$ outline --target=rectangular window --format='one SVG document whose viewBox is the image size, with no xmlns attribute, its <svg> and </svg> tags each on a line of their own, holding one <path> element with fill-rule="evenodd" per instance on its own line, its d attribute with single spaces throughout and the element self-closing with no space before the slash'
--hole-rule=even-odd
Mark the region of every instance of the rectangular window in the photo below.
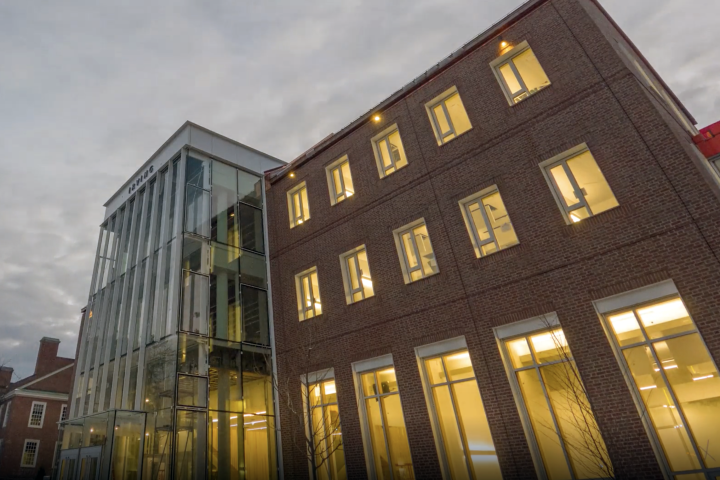
<svg viewBox="0 0 720 480">
<path fill-rule="evenodd" d="M 439 270 L 424 219 L 420 219 L 393 232 L 400 260 L 401 266 L 406 284 L 410 283 L 435 274 L 439 273 Z"/>
<path fill-rule="evenodd" d="M 368 371 L 357 372 L 357 386 L 360 397 L 359 407 L 363 424 L 363 437 L 369 469 L 378 480 L 415 479 L 408 439 L 395 371 L 391 364 Z"/>
<path fill-rule="evenodd" d="M 303 395 L 307 395 L 312 415 L 305 413 L 306 425 L 309 434 L 308 438 L 312 438 L 316 461 L 311 467 L 316 470 L 318 479 L 335 480 L 345 480 L 347 476 L 342 440 L 342 436 L 335 381 L 331 374 L 326 373 L 308 379 L 312 382 L 307 389 L 303 388 Z"/>
<path fill-rule="evenodd" d="M 349 304 L 357 302 L 365 299 L 374 296 L 374 289 L 365 246 L 363 245 L 340 256 L 341 267 L 347 302 Z"/>
<path fill-rule="evenodd" d="M 481 257 L 518 244 L 518 239 L 502 199 L 496 186 L 492 186 L 460 201 L 459 203 L 477 258 Z"/>
<path fill-rule="evenodd" d="M 588 217 L 593 216 L 620 205 L 586 144 L 582 144 L 540 164 L 543 173 L 568 223 L 577 223 Z"/>
<path fill-rule="evenodd" d="M 655 450 L 664 453 L 664 463 L 673 474 L 677 472 L 704 478 L 704 474 L 715 477 L 710 470 L 720 468 L 720 432 L 717 427 L 720 416 L 720 373 L 682 299 L 676 293 L 659 299 L 647 301 L 603 314 L 603 318 L 624 372 L 628 372 L 630 383 L 643 418 L 650 419 L 646 423 L 651 437 L 660 448 Z"/>
<path fill-rule="evenodd" d="M 9 416 L 10 414 L 12 401 L 9 401 L 6 406 L 5 413 L 3 420 L 2 427 L 6 427 L 8 422 Z"/>
<path fill-rule="evenodd" d="M 554 313 L 498 328 L 495 332 L 500 341 L 500 347 L 508 372 L 537 468 L 552 480 L 609 478 L 612 473 L 612 466 L 586 392 L 563 332 Z M 503 330 L 515 330 L 505 337 Z"/>
<path fill-rule="evenodd" d="M 502 88 L 510 105 L 516 104 L 550 85 L 550 81 L 528 43 L 524 41 L 493 61 L 490 65 Z"/>
<path fill-rule="evenodd" d="M 42 428 L 44 421 L 45 412 L 46 406 L 46 402 L 32 402 L 31 411 L 29 419 L 28 427 L 35 428 Z"/>
<path fill-rule="evenodd" d="M 35 467 L 39 448 L 39 440 L 25 440 L 21 462 L 21 467 Z"/>
<path fill-rule="evenodd" d="M 60 420 L 61 422 L 67 420 L 68 407 L 67 404 L 63 404 L 61 410 Z"/>
<path fill-rule="evenodd" d="M 435 436 L 445 479 L 491 479 L 501 480 L 502 476 L 497 455 L 473 368 L 464 338 L 460 337 L 446 341 L 429 345 L 416 349 Z"/>
<path fill-rule="evenodd" d="M 290 227 L 293 228 L 307 221 L 310 217 L 310 213 L 306 183 L 303 182 L 287 192 L 287 198 L 290 222 Z"/>
<path fill-rule="evenodd" d="M 439 96 L 429 102 L 425 105 L 439 145 L 443 144 L 470 130 L 472 126 L 466 111 L 456 87 L 453 87 Z"/>
<path fill-rule="evenodd" d="M 306 320 L 314 317 L 322 313 L 322 306 L 320 298 L 319 285 L 317 272 L 317 268 L 314 267 L 295 276 L 296 290 L 297 294 L 298 308 L 300 321 Z"/>
<path fill-rule="evenodd" d="M 348 156 L 344 155 L 326 167 L 326 172 L 331 200 L 331 204 L 334 205 L 348 198 L 354 194 L 354 190 Z"/>
<path fill-rule="evenodd" d="M 408 163 L 397 125 L 396 124 L 383 131 L 372 139 L 372 144 L 380 177 L 383 178 L 393 173 L 397 170 L 407 165 Z"/>
</svg>

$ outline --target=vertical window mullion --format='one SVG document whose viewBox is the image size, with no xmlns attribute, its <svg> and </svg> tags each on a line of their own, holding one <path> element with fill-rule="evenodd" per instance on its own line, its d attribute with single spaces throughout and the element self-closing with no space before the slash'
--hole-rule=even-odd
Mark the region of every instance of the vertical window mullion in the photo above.
<svg viewBox="0 0 720 480">
<path fill-rule="evenodd" d="M 445 359 L 440 357 L 447 384 L 444 388 L 448 388 L 448 393 L 449 393 L 458 431 L 460 436 L 464 451 L 464 455 L 466 462 L 466 466 L 468 469 L 468 475 L 470 479 L 474 478 L 469 451 L 469 446 L 458 415 L 455 395 L 452 386 L 457 383 L 461 383 L 460 381 L 456 382 L 451 382 L 447 369 Z M 472 379 L 475 379 L 474 374 Z M 447 458 L 447 453 L 445 453 L 445 454 Z"/>
<path fill-rule="evenodd" d="M 489 238 L 486 242 L 481 242 L 480 245 L 485 245 L 491 243 L 495 243 L 497 248 L 497 241 L 494 230 L 493 231 L 492 225 L 487 214 L 486 208 L 483 202 L 481 197 L 478 201 L 479 210 L 481 211 L 482 215 L 487 227 L 488 231 Z"/>
<path fill-rule="evenodd" d="M 341 196 L 345 197 L 345 192 L 346 192 L 345 188 L 343 175 L 342 171 L 342 167 L 343 163 L 336 169 L 338 172 L 338 176 L 340 184 L 340 189 L 341 193 L 340 194 L 336 194 L 336 203 L 338 199 Z"/>
<path fill-rule="evenodd" d="M 392 459 L 389 448 L 387 428 L 385 424 L 385 420 L 384 409 L 382 401 L 383 395 L 379 394 L 375 399 L 378 403 L 380 418 L 383 432 L 383 436 L 388 462 L 390 477 L 391 480 L 393 480 L 394 476 L 391 461 L 392 463 Z M 375 384 L 380 387 L 379 377 L 377 375 L 377 371 L 372 374 L 375 376 Z M 377 471 L 377 465 L 376 468 Z"/>
<path fill-rule="evenodd" d="M 410 229 L 409 231 L 415 256 L 417 260 L 418 264 L 414 271 L 419 269 L 423 277 L 425 276 L 422 266 L 422 262 L 416 240 L 414 229 Z"/>
<path fill-rule="evenodd" d="M 362 296 L 362 299 L 365 299 L 364 290 L 362 282 L 362 271 L 361 273 L 359 262 L 358 255 L 357 253 L 352 256 L 356 269 L 357 282 L 358 284 L 357 291 L 352 293 L 360 292 Z"/>
<path fill-rule="evenodd" d="M 567 160 L 563 160 L 561 163 L 566 174 L 573 187 L 575 194 L 582 206 L 586 207 L 591 216 L 594 214 L 588 204 L 584 194 L 568 165 L 567 164 Z M 573 211 L 582 207 L 576 207 L 571 210 Z M 570 212 L 570 207 L 568 207 L 568 215 Z"/>
<path fill-rule="evenodd" d="M 442 109 L 446 118 L 446 120 L 449 126 L 449 131 L 445 136 L 441 132 L 441 137 L 442 137 L 444 141 L 444 138 L 451 134 L 455 135 L 455 128 L 451 118 L 447 109 L 446 102 L 447 99 L 444 99 L 441 103 Z"/>
<path fill-rule="evenodd" d="M 395 166 L 395 160 L 393 156 L 392 155 L 392 150 L 390 146 L 390 139 L 389 141 L 390 134 L 389 134 L 384 137 L 384 138 L 379 141 L 381 142 L 385 141 L 384 142 L 388 155 L 388 157 L 390 161 L 390 166 L 385 167 L 384 165 L 383 167 L 386 174 L 389 169 L 396 169 Z M 381 154 L 381 159 L 382 157 L 382 152 Z"/>
<path fill-rule="evenodd" d="M 524 93 L 528 93 L 527 87 L 522 77 L 516 67 L 514 63 L 514 59 L 525 51 L 524 49 L 523 51 L 519 52 L 510 59 L 508 63 L 516 78 L 522 89 L 522 90 L 515 95 L 514 98 Z"/>
</svg>

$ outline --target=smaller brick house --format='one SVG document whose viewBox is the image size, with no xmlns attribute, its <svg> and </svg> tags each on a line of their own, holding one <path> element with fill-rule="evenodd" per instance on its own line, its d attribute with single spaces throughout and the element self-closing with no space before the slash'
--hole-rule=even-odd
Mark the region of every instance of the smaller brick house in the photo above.
<svg viewBox="0 0 720 480">
<path fill-rule="evenodd" d="M 74 359 L 58 357 L 59 339 L 43 337 L 40 343 L 34 374 L 12 384 L 13 368 L 5 367 L 0 368 L 0 479 L 35 478 L 40 468 L 44 469 L 46 475 L 51 475 L 58 437 L 58 422 L 67 416 L 67 410 L 71 388 Z"/>
</svg>

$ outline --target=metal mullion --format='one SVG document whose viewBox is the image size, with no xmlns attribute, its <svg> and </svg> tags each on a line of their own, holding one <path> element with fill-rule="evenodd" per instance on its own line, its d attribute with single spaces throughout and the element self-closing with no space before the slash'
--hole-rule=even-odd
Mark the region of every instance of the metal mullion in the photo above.
<svg viewBox="0 0 720 480">
<path fill-rule="evenodd" d="M 422 268 L 422 262 L 417 245 L 414 232 L 414 228 L 409 230 L 409 231 L 414 251 L 415 256 L 417 260 L 418 264 L 416 268 L 411 271 L 420 270 L 422 277 L 426 277 Z"/>
<path fill-rule="evenodd" d="M 358 257 L 357 253 L 352 256 L 353 262 L 355 263 L 356 271 L 358 286 L 357 290 L 353 290 L 353 294 L 358 292 L 362 294 L 362 299 L 365 299 L 364 289 L 362 283 L 362 274 L 360 268 Z"/>
<path fill-rule="evenodd" d="M 531 356 L 534 363 L 534 367 L 542 388 L 545 397 L 549 412 L 553 421 L 556 431 L 566 462 L 572 480 L 576 480 L 576 477 L 572 467 L 562 434 L 558 424 L 556 416 L 548 395 L 544 380 L 540 371 L 541 364 L 539 364 L 535 356 L 534 350 L 529 344 Z M 543 466 L 545 463 L 543 458 L 543 460 Z"/>
<path fill-rule="evenodd" d="M 452 120 L 447 109 L 446 102 L 447 98 L 440 103 L 440 104 L 444 113 L 446 117 L 446 120 L 448 124 L 450 129 L 448 133 L 447 134 L 443 136 L 441 132 L 441 135 L 443 138 L 443 143 L 446 137 L 451 134 L 457 136 Z"/>
<path fill-rule="evenodd" d="M 334 169 L 333 171 L 338 171 L 338 174 L 340 185 L 341 194 L 338 195 L 336 191 L 335 196 L 336 203 L 337 203 L 340 196 L 343 196 L 345 199 L 345 191 L 346 193 L 342 171 L 342 166 L 343 166 L 345 162 L 342 162 L 339 166 Z"/>
<path fill-rule="evenodd" d="M 526 50 L 523 50 L 509 59 L 508 64 L 515 75 L 518 82 L 523 90 L 515 95 L 512 100 L 523 93 L 529 93 L 527 86 L 524 81 L 524 80 L 517 69 L 514 63 L 514 59 L 524 52 Z M 511 96 L 513 95 L 511 92 Z"/>
<path fill-rule="evenodd" d="M 390 133 L 380 140 L 380 142 L 385 142 L 385 144 L 389 160 L 390 160 L 390 166 L 386 167 L 383 167 L 386 175 L 387 171 L 392 168 L 392 169 L 397 170 L 395 163 L 395 160 L 392 155 L 392 151 L 390 147 L 390 143 L 389 139 Z M 381 154 L 381 162 L 382 160 L 382 152 Z"/>
<path fill-rule="evenodd" d="M 579 204 L 574 204 L 572 207 L 567 205 L 567 203 L 563 195 L 562 191 L 557 183 L 555 178 L 551 171 L 551 169 L 561 164 L 566 174 L 568 173 L 565 169 L 564 161 L 559 161 L 561 162 L 546 166 L 545 169 L 547 176 L 551 181 L 560 204 L 568 218 L 571 212 L 584 206 L 586 206 L 585 202 L 584 195 L 581 195 L 582 198 L 578 198 Z M 576 186 L 570 176 L 569 178 L 575 194 L 577 198 L 577 194 L 582 192 L 576 191 Z"/>
<path fill-rule="evenodd" d="M 391 455 L 389 449 L 388 437 L 387 430 L 385 425 L 384 410 L 382 400 L 382 396 L 389 396 L 389 394 L 385 395 L 378 395 L 377 399 L 380 415 L 381 423 L 383 431 L 384 442 L 388 461 L 390 476 L 390 480 L 394 480 L 394 476 L 391 465 L 392 465 L 392 460 Z M 373 372 L 375 377 L 376 385 L 380 384 L 379 383 L 376 370 L 376 372 Z"/>
<path fill-rule="evenodd" d="M 573 187 L 576 196 L 583 206 L 585 206 L 591 215 L 595 215 L 594 214 L 588 204 L 584 194 L 568 165 L 567 164 L 567 160 L 562 160 L 561 164 L 567 176 Z M 572 211 L 576 210 L 581 207 L 576 207 Z M 568 214 L 572 212 L 569 209 Z"/>
<path fill-rule="evenodd" d="M 657 355 L 652 341 L 650 340 L 644 327 L 641 323 L 640 317 L 636 309 L 634 307 L 633 313 L 640 328 L 648 343 L 648 346 L 656 363 L 658 370 L 673 401 L 676 406 L 676 411 L 680 417 L 687 435 L 692 444 L 695 453 L 701 468 L 705 468 L 705 464 L 697 446 L 697 442 L 690 428 L 680 403 L 665 373 L 662 363 Z M 635 384 L 637 389 L 637 384 Z"/>
<path fill-rule="evenodd" d="M 529 370 L 535 368 L 537 367 L 535 366 L 541 365 L 536 363 L 535 365 L 522 367 L 515 368 L 513 367 L 516 372 Z M 564 362 L 564 360 L 555 360 L 556 361 L 542 363 L 542 366 L 547 366 L 559 364 Z"/>
<path fill-rule="evenodd" d="M 452 385 L 445 363 L 445 359 L 441 356 L 441 362 L 445 376 L 448 380 L 446 388 L 448 389 L 459 435 L 463 445 L 465 458 L 469 476 L 472 479 L 474 475 L 469 456 L 469 446 L 465 437 L 458 415 L 455 396 L 451 385 Z M 432 396 L 432 385 L 430 388 Z M 437 413 L 437 405 L 436 407 L 436 415 Z"/>
<path fill-rule="evenodd" d="M 485 210 L 485 206 L 482 202 L 482 198 L 477 201 L 478 205 L 486 225 L 490 238 L 483 242 L 479 241 L 478 245 L 482 246 L 486 245 L 490 243 L 494 243 L 498 248 L 497 240 L 490 221 Z M 479 233 L 478 235 L 478 241 L 479 239 Z"/>
</svg>

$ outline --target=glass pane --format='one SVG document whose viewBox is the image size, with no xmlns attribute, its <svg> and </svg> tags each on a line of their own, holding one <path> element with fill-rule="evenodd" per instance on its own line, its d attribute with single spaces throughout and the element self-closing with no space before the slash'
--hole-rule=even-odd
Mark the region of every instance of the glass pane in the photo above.
<svg viewBox="0 0 720 480">
<path fill-rule="evenodd" d="M 304 220 L 308 220 L 310 217 L 310 211 L 308 198 L 307 189 L 306 188 L 302 188 L 299 193 L 300 195 L 300 200 L 302 203 L 302 211 Z"/>
<path fill-rule="evenodd" d="M 322 313 L 322 309 L 320 296 L 320 292 L 318 280 L 318 276 L 316 272 L 310 273 L 310 281 L 312 290 L 312 294 L 314 299 L 314 307 L 315 315 L 319 315 Z"/>
<path fill-rule="evenodd" d="M 547 366 L 540 369 L 555 416 L 558 423 L 575 476 L 580 479 L 609 478 L 607 466 L 609 459 L 606 448 L 590 406 L 574 362 L 570 361 Z"/>
<path fill-rule="evenodd" d="M 362 285 L 364 294 L 366 298 L 370 297 L 374 295 L 374 290 L 368 262 L 366 250 L 361 250 L 363 251 L 358 252 L 357 257 L 360 268 L 360 278 Z"/>
<path fill-rule="evenodd" d="M 203 189 L 210 189 L 210 161 L 202 160 L 188 156 L 186 166 L 186 184 Z"/>
<path fill-rule="evenodd" d="M 425 360 L 425 366 L 429 381 L 431 385 L 433 385 L 448 382 L 444 371 L 441 357 Z"/>
<path fill-rule="evenodd" d="M 235 206 L 237 202 L 237 178 L 236 169 L 232 167 L 213 160 L 212 191 L 211 234 L 211 239 L 230 245 L 238 246 L 238 236 L 235 213 Z"/>
<path fill-rule="evenodd" d="M 500 249 L 506 248 L 517 244 L 518 240 L 511 222 L 499 192 L 496 192 L 483 198 L 482 202 L 485 208 L 485 211 L 493 230 L 495 238 Z"/>
<path fill-rule="evenodd" d="M 507 349 L 512 361 L 513 366 L 516 368 L 526 367 L 534 364 L 530 350 L 526 338 L 522 338 L 515 340 L 506 342 Z"/>
<path fill-rule="evenodd" d="M 578 185 L 583 192 L 585 199 L 593 214 L 597 214 L 612 208 L 618 206 L 618 202 L 589 150 L 578 155 L 572 158 L 567 161 L 567 165 L 571 171 Z"/>
<path fill-rule="evenodd" d="M 204 480 L 206 476 L 207 428 L 207 416 L 205 412 L 178 410 L 176 424 L 175 457 L 175 479 L 180 480 Z"/>
<path fill-rule="evenodd" d="M 241 286 L 242 294 L 242 303 L 243 341 L 265 345 L 269 345 L 268 303 L 267 292 L 246 286 Z"/>
<path fill-rule="evenodd" d="M 569 215 L 570 218 L 573 223 L 577 223 L 586 218 L 590 218 L 590 213 L 586 207 L 581 207 L 570 212 Z"/>
<path fill-rule="evenodd" d="M 532 425 L 535 437 L 541 453 L 546 471 L 550 480 L 569 480 L 571 476 L 549 408 L 537 372 L 533 369 L 517 372 L 518 382 L 520 386 L 528 415 Z"/>
<path fill-rule="evenodd" d="M 356 268 L 355 255 L 346 258 L 346 261 L 348 270 L 348 274 L 350 281 L 351 290 L 355 290 L 359 289 L 360 281 L 359 277 L 360 277 L 359 273 Z"/>
<path fill-rule="evenodd" d="M 395 168 L 391 168 L 392 162 L 389 151 L 389 144 L 385 138 L 377 143 L 377 146 L 380 153 L 383 170 L 387 173 L 392 173 Z"/>
<path fill-rule="evenodd" d="M 300 191 L 297 191 L 291 194 L 292 209 L 292 213 L 293 219 L 294 224 L 300 224 L 304 222 L 300 195 Z"/>
<path fill-rule="evenodd" d="M 256 286 L 260 288 L 266 288 L 267 284 L 267 270 L 264 256 L 246 251 L 242 251 L 240 257 L 240 267 L 241 283 Z"/>
<path fill-rule="evenodd" d="M 236 412 L 243 412 L 241 376 L 242 361 L 240 344 L 216 340 L 210 340 L 208 361 L 210 382 L 209 389 L 209 409 Z"/>
<path fill-rule="evenodd" d="M 619 314 L 613 315 L 608 318 L 616 338 L 620 346 L 625 346 L 644 341 L 644 337 L 641 331 L 634 313 L 632 311 L 628 312 L 624 312 Z"/>
<path fill-rule="evenodd" d="M 344 193 L 342 181 L 341 177 L 340 166 L 339 166 L 332 170 L 332 177 L 335 196 L 338 198 L 338 201 L 344 199 Z"/>
<path fill-rule="evenodd" d="M 694 330 L 695 326 L 686 309 L 681 299 L 677 298 L 672 300 L 659 303 L 646 307 L 638 309 L 637 312 L 649 338 L 653 339 Z"/>
<path fill-rule="evenodd" d="M 183 262 L 182 266 L 183 270 L 187 270 L 204 274 L 209 274 L 209 262 L 208 258 L 209 254 L 209 249 L 207 248 L 207 244 L 198 238 L 190 236 L 185 236 L 183 240 Z"/>
<path fill-rule="evenodd" d="M 238 169 L 238 197 L 240 201 L 260 208 L 262 207 L 262 179 L 256 176 Z"/>
<path fill-rule="evenodd" d="M 188 373 L 186 374 L 207 376 L 208 372 L 208 338 L 196 336 L 194 335 L 178 334 L 178 349 L 177 353 L 178 359 L 178 373 Z"/>
<path fill-rule="evenodd" d="M 438 104 L 437 106 L 433 107 L 432 111 L 435 118 L 440 131 L 438 132 L 442 138 L 443 136 L 451 130 L 450 125 L 443 109 L 443 104 Z"/>
<path fill-rule="evenodd" d="M 241 247 L 263 253 L 265 251 L 264 246 L 263 216 L 261 210 L 242 204 L 238 204 L 237 209 L 239 217 L 239 239 Z"/>
<path fill-rule="evenodd" d="M 459 135 L 467 131 L 471 128 L 471 123 L 462 102 L 460 95 L 456 93 L 446 100 L 445 99 L 445 104 L 451 119 L 455 131 L 455 135 Z"/>
<path fill-rule="evenodd" d="M 377 373 L 378 378 L 378 382 L 380 385 L 380 393 L 385 394 L 399 391 L 394 368 L 390 368 L 385 370 L 379 371 Z"/>
<path fill-rule="evenodd" d="M 103 446 L 106 440 L 108 425 L 108 413 L 96 415 L 85 418 L 84 422 L 82 438 L 82 447 Z"/>
<path fill-rule="evenodd" d="M 322 388 L 321 384 L 318 383 L 309 385 L 308 392 L 309 400 L 311 407 L 316 407 L 322 405 Z"/>
<path fill-rule="evenodd" d="M 420 257 L 423 270 L 425 276 L 431 275 L 439 272 L 427 230 L 426 225 L 422 225 L 413 229 L 413 233 Z"/>
<path fill-rule="evenodd" d="M 444 356 L 446 370 L 451 381 L 455 381 L 472 378 L 474 377 L 474 373 L 469 354 L 467 350 L 466 351 L 458 352 L 445 357 Z"/>
<path fill-rule="evenodd" d="M 171 407 L 174 403 L 174 398 L 178 349 L 177 336 L 172 336 L 148 346 L 147 345 L 144 370 L 143 411 L 158 411 L 162 409 Z"/>
<path fill-rule="evenodd" d="M 484 219 L 479 203 L 475 202 L 467 206 L 468 212 L 470 217 L 476 233 L 478 237 L 478 241 L 481 243 L 491 238 L 490 237 L 489 231 Z"/>
<path fill-rule="evenodd" d="M 329 436 L 328 446 L 330 457 L 328 460 L 332 480 L 345 480 L 347 477 L 343 447 L 342 442 L 342 436 L 338 405 L 331 405 L 325 408 L 326 431 Z"/>
<path fill-rule="evenodd" d="M 550 332 L 543 333 L 534 335 L 529 338 L 538 363 L 546 363 L 561 360 L 566 360 L 571 356 L 567 342 L 562 329 L 557 329 Z"/>
<path fill-rule="evenodd" d="M 112 444 L 112 456 L 110 478 L 117 480 L 136 480 L 140 475 L 139 469 L 141 450 L 140 452 L 141 440 L 144 433 L 145 416 L 142 414 L 126 412 L 117 412 L 115 417 L 114 436 Z"/>
<path fill-rule="evenodd" d="M 217 338 L 240 341 L 242 336 L 241 321 L 241 307 L 239 273 L 239 261 L 240 249 L 213 243 L 211 247 L 210 303 L 210 335 Z"/>
<path fill-rule="evenodd" d="M 452 385 L 455 404 L 459 420 L 470 456 L 471 462 L 475 475 L 475 479 L 492 480 L 501 480 L 502 476 L 494 444 L 478 387 L 476 381 L 466 381 Z"/>
<path fill-rule="evenodd" d="M 414 474 L 405 424 L 399 395 L 390 395 L 381 397 L 383 411 L 384 415 L 386 432 L 393 478 L 410 480 L 414 479 Z"/>
<path fill-rule="evenodd" d="M 209 284 L 208 277 L 185 271 L 183 274 L 183 302 L 181 330 L 206 335 L 208 331 L 208 302 Z"/>
<path fill-rule="evenodd" d="M 527 49 L 522 53 L 513 58 L 513 62 L 518 72 L 522 78 L 526 86 L 529 93 L 532 94 L 550 84 L 549 80 L 531 49 Z"/>
<path fill-rule="evenodd" d="M 459 480 L 464 479 L 471 480 L 468 469 L 465 453 L 465 448 L 463 444 L 449 391 L 448 386 L 441 386 L 432 388 L 435 409 L 442 436 L 444 446 L 444 450 L 453 480 Z"/>
<path fill-rule="evenodd" d="M 318 479 L 316 480 L 328 479 L 328 474 L 327 465 L 322 464 L 328 448 L 327 444 L 326 423 L 323 408 L 314 408 L 312 411 L 312 416 L 310 425 L 308 428 L 313 438 L 313 444 L 315 456 L 315 463 L 313 467 L 321 466 L 317 469 Z"/>
<path fill-rule="evenodd" d="M 700 465 L 685 427 L 669 392 L 656 365 L 649 346 L 639 346 L 622 351 L 643 401 L 646 410 L 653 424 L 670 466 L 673 471 L 680 471 L 698 469 Z"/>
<path fill-rule="evenodd" d="M 412 242 L 411 235 L 410 233 L 406 233 L 402 235 L 402 241 L 403 247 L 408 264 L 409 269 L 415 268 L 418 264 L 418 261 L 416 255 L 414 246 Z"/>
<path fill-rule="evenodd" d="M 210 479 L 239 480 L 243 479 L 243 428 L 238 426 L 238 414 L 234 413 L 209 411 L 208 436 L 208 467 Z"/>
<path fill-rule="evenodd" d="M 180 405 L 198 407 L 207 407 L 207 378 L 201 377 L 195 377 L 180 375 L 178 378 L 178 404 Z"/>
<path fill-rule="evenodd" d="M 352 196 L 354 193 L 354 188 L 350 169 L 349 162 L 344 162 L 340 169 L 343 179 L 345 190 L 345 196 L 348 197 Z"/>
<path fill-rule="evenodd" d="M 498 68 L 505 82 L 508 89 L 512 95 L 522 90 L 522 87 L 518 81 L 509 63 L 507 63 Z"/>
<path fill-rule="evenodd" d="M 331 403 L 336 403 L 337 401 L 336 389 L 336 385 L 334 380 L 330 380 L 322 383 L 322 399 L 324 404 Z"/>
<path fill-rule="evenodd" d="M 268 480 L 276 478 L 276 467 L 274 458 L 274 445 L 275 429 L 273 421 L 273 417 L 265 417 L 261 420 L 244 421 L 244 450 L 245 456 L 246 480 Z"/>
<path fill-rule="evenodd" d="M 385 438 L 382 423 L 378 398 L 368 398 L 365 402 L 369 430 L 371 439 L 372 449 L 376 478 L 379 480 L 391 480 L 390 465 L 385 443 Z"/>
<path fill-rule="evenodd" d="M 363 386 L 363 392 L 365 396 L 369 396 L 376 395 L 379 393 L 376 387 L 375 382 L 375 372 L 370 373 L 362 374 L 361 379 Z"/>
<path fill-rule="evenodd" d="M 720 467 L 720 430 L 716 427 L 720 417 L 720 375 L 704 343 L 699 334 L 695 333 L 664 341 L 656 342 L 653 346 L 663 367 L 669 383 L 678 401 L 707 468 Z"/>
<path fill-rule="evenodd" d="M 553 178 L 561 196 L 566 206 L 570 207 L 579 203 L 579 200 L 576 195 L 572 184 L 562 164 L 559 164 L 549 170 Z"/>
<path fill-rule="evenodd" d="M 401 168 L 406 165 L 407 165 L 407 161 L 404 149 L 399 132 L 400 131 L 396 131 L 390 134 L 388 138 L 390 149 L 391 154 L 395 162 L 395 166 L 397 169 Z"/>
<path fill-rule="evenodd" d="M 242 363 L 242 379 L 243 383 L 242 388 L 244 409 L 246 422 L 250 421 L 253 416 L 263 417 L 273 414 L 272 397 L 273 392 L 270 375 L 271 371 L 271 353 L 269 349 L 244 345 L 241 359 Z"/>
<path fill-rule="evenodd" d="M 210 206 L 211 200 L 209 192 L 189 185 L 187 187 L 187 194 L 185 216 L 185 231 L 206 237 L 209 237 L 211 233 L 210 216 Z"/>
</svg>

